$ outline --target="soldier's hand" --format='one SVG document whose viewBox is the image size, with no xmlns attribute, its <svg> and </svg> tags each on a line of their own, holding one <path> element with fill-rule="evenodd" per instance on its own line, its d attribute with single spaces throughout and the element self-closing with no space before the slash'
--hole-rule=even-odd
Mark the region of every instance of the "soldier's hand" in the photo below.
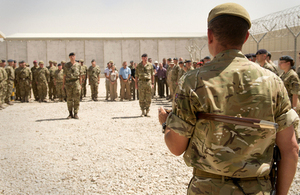
<svg viewBox="0 0 300 195">
<path fill-rule="evenodd" d="M 158 109 L 158 118 L 161 125 L 165 122 L 166 122 L 168 115 L 169 115 L 162 106 Z"/>
<path fill-rule="evenodd" d="M 138 86 L 136 86 L 135 87 L 138 91 Z"/>
<path fill-rule="evenodd" d="M 100 81 L 98 81 L 98 84 L 100 84 Z"/>
<path fill-rule="evenodd" d="M 154 88 L 154 84 L 151 85 L 152 89 Z"/>
</svg>

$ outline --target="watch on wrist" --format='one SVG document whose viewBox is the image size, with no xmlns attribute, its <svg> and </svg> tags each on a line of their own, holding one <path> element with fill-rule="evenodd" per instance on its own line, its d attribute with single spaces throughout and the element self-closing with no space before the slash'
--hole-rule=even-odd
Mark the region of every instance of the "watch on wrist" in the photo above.
<svg viewBox="0 0 300 195">
<path fill-rule="evenodd" d="M 162 125 L 162 133 L 165 133 L 166 126 L 166 122 L 165 121 Z"/>
</svg>

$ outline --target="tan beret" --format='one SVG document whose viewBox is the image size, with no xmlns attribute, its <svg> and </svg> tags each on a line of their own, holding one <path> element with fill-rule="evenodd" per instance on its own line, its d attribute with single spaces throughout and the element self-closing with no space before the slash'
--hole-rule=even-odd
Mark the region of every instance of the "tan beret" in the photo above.
<svg viewBox="0 0 300 195">
<path fill-rule="evenodd" d="M 108 62 L 113 64 L 113 60 L 111 60 Z"/>
<path fill-rule="evenodd" d="M 66 63 L 66 61 L 61 61 L 61 63 Z"/>
<path fill-rule="evenodd" d="M 39 64 L 44 64 L 44 62 L 43 61 L 39 61 Z"/>
<path fill-rule="evenodd" d="M 172 61 L 168 64 L 173 64 L 174 66 L 174 62 Z"/>
<path fill-rule="evenodd" d="M 223 3 L 225 4 L 221 4 L 213 8 L 210 12 L 208 18 L 208 23 L 209 23 L 219 16 L 224 15 L 231 15 L 239 17 L 244 19 L 249 25 L 249 30 L 251 27 L 251 23 L 250 16 L 246 9 L 240 5 L 235 3 Z"/>
<path fill-rule="evenodd" d="M 84 60 L 82 59 L 78 60 L 81 62 L 84 62 Z"/>
<path fill-rule="evenodd" d="M 57 64 L 57 62 L 55 61 L 52 62 L 55 64 Z"/>
<path fill-rule="evenodd" d="M 49 63 L 53 63 L 53 61 L 51 60 L 49 60 Z"/>
</svg>

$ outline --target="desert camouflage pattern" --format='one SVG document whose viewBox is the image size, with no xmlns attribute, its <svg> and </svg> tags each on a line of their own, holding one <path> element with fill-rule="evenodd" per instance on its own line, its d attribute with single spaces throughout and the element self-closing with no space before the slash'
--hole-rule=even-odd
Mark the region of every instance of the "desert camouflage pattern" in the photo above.
<svg viewBox="0 0 300 195">
<path fill-rule="evenodd" d="M 27 101 L 30 94 L 31 88 L 32 75 L 31 70 L 27 67 L 23 67 L 25 68 L 21 68 L 20 71 L 17 72 L 16 79 L 19 85 L 20 94 L 21 100 L 22 102 Z"/>
<path fill-rule="evenodd" d="M 55 72 L 54 77 L 55 80 L 56 94 L 60 101 L 64 101 L 63 100 L 65 97 L 65 92 L 63 88 L 63 79 L 64 71 L 62 68 L 61 70 L 57 69 Z"/>
<path fill-rule="evenodd" d="M 16 100 L 20 100 L 20 92 L 19 83 L 17 81 L 16 77 L 18 73 L 21 69 L 20 65 L 19 68 L 18 66 L 15 70 L 15 81 L 16 95 L 15 93 L 16 97 Z"/>
<path fill-rule="evenodd" d="M 178 84 L 179 79 L 182 77 L 185 72 L 183 69 L 183 68 L 178 67 L 180 68 L 178 73 L 177 82 Z"/>
<path fill-rule="evenodd" d="M 48 69 L 44 67 L 43 68 L 39 67 L 34 73 L 35 82 L 37 86 L 38 93 L 38 97 L 40 102 L 45 100 L 47 95 L 48 83 L 50 79 L 50 74 Z"/>
<path fill-rule="evenodd" d="M 13 68 L 13 67 L 8 65 L 5 69 L 7 74 L 7 83 L 6 87 L 5 102 L 7 103 L 11 101 L 11 97 L 13 89 L 15 76 L 15 72 Z"/>
<path fill-rule="evenodd" d="M 173 92 L 174 94 L 176 89 L 176 88 L 178 84 L 177 79 L 178 79 L 178 75 L 180 70 L 180 68 L 178 64 L 176 66 L 175 64 L 171 72 L 171 77 L 170 81 L 171 79 L 171 84 Z"/>
<path fill-rule="evenodd" d="M 173 71 L 174 65 L 173 67 L 169 66 L 167 72 L 167 83 L 169 87 L 170 93 L 170 94 L 169 98 L 172 99 L 173 97 L 173 90 L 171 78 L 172 74 L 172 69 Z"/>
<path fill-rule="evenodd" d="M 100 68 L 97 64 L 95 67 L 91 66 L 89 68 L 87 72 L 89 79 L 89 83 L 91 90 L 91 95 L 92 99 L 97 99 L 98 97 L 98 77 L 100 76 L 101 72 Z"/>
<path fill-rule="evenodd" d="M 140 62 L 137 66 L 135 75 L 138 80 L 139 78 L 138 83 L 139 103 L 141 110 L 149 110 L 149 109 L 151 102 L 151 96 L 152 98 L 151 91 L 152 91 L 151 86 L 151 79 L 153 75 L 153 67 L 151 63 L 148 63 L 144 66 L 142 62 Z"/>
<path fill-rule="evenodd" d="M 32 83 L 32 89 L 34 97 L 36 100 L 39 100 L 38 93 L 37 85 L 35 81 L 35 71 L 40 67 L 34 67 L 34 65 L 31 69 L 33 82 Z"/>
<path fill-rule="evenodd" d="M 291 69 L 286 73 L 283 72 L 280 76 L 281 79 L 283 80 L 285 88 L 287 89 L 288 95 L 290 99 L 291 104 L 292 106 L 292 98 L 293 94 L 295 94 L 300 95 L 300 82 L 297 73 L 292 69 Z M 297 104 L 296 109 L 297 114 L 300 115 L 300 104 L 299 99 L 296 100 L 298 100 Z M 300 138 L 300 133 L 297 128 L 296 130 L 295 128 L 296 137 L 297 139 Z"/>
<path fill-rule="evenodd" d="M 277 75 L 278 75 L 278 72 L 276 68 L 270 64 L 266 62 L 263 66 L 263 68 L 267 69 L 271 71 Z"/>
<path fill-rule="evenodd" d="M 85 98 L 86 94 L 86 87 L 87 81 L 86 83 L 87 79 L 87 73 L 88 69 L 86 65 L 84 64 L 82 65 L 81 66 L 81 70 L 80 75 L 82 80 L 81 84 L 82 88 L 81 93 L 81 100 L 84 95 Z"/>
<path fill-rule="evenodd" d="M 7 74 L 7 73 L 3 67 L 0 67 L 0 106 L 2 106 L 2 105 L 4 102 L 5 97 L 6 93 L 5 94 L 6 90 Z M 3 108 L 0 108 L 0 110 L 1 109 Z"/>
<path fill-rule="evenodd" d="M 194 176 L 191 180 L 191 181 L 188 188 L 188 195 L 200 195 L 198 194 L 205 195 L 243 195 L 243 194 L 233 182 L 232 180 L 225 180 L 223 183 L 221 179 L 216 179 L 200 177 Z M 238 182 L 240 186 L 242 186 L 243 189 L 246 194 L 257 195 L 270 195 L 270 193 L 272 189 L 271 182 L 268 180 L 257 179 L 257 180 L 244 181 L 240 181 Z"/>
<path fill-rule="evenodd" d="M 48 87 L 49 87 L 49 99 L 55 99 L 56 97 L 56 89 L 54 84 L 54 80 L 55 72 L 57 69 L 57 67 L 53 66 L 51 67 L 49 67 L 50 79 Z"/>
<path fill-rule="evenodd" d="M 64 71 L 65 81 L 65 85 L 67 96 L 67 104 L 68 110 L 73 112 L 73 108 L 74 109 L 74 113 L 77 114 L 79 110 L 80 101 L 81 87 L 79 78 L 80 76 L 81 65 L 80 64 L 76 62 L 74 65 L 70 62 L 69 62 L 65 64 Z"/>
<path fill-rule="evenodd" d="M 180 79 L 173 103 L 173 113 L 169 115 L 167 122 L 167 126 L 177 133 L 190 139 L 189 145 L 184 155 L 184 159 L 187 165 L 212 174 L 238 178 L 255 177 L 267 176 L 270 171 L 273 154 L 273 148 L 275 141 L 276 133 L 293 124 L 297 125 L 299 118 L 296 112 L 292 109 L 287 92 L 281 79 L 273 73 L 248 60 L 239 50 L 226 50 L 218 54 L 211 62 L 206 64 L 200 69 L 196 69 L 188 72 Z M 197 112 L 202 112 L 233 116 L 238 116 L 261 119 L 278 123 L 279 127 L 277 131 L 268 129 L 258 129 L 237 125 L 205 120 L 197 120 L 196 115 Z"/>
</svg>

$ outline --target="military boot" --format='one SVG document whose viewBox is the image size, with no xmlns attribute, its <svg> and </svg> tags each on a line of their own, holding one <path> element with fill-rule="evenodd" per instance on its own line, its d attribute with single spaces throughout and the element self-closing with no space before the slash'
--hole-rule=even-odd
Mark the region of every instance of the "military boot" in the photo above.
<svg viewBox="0 0 300 195">
<path fill-rule="evenodd" d="M 10 101 L 8 101 L 7 103 L 8 105 L 12 105 L 14 104 Z"/>
<path fill-rule="evenodd" d="M 69 117 L 68 115 L 67 119 L 70 119 L 74 117 L 72 111 L 69 111 Z"/>
<path fill-rule="evenodd" d="M 148 109 L 146 109 L 145 117 L 146 116 L 150 116 L 148 115 L 150 110 Z"/>
<path fill-rule="evenodd" d="M 77 114 L 76 112 L 74 115 L 74 119 L 79 119 L 78 115 Z"/>
<path fill-rule="evenodd" d="M 142 110 L 142 112 L 141 116 L 143 117 L 145 114 L 145 110 Z"/>
</svg>

